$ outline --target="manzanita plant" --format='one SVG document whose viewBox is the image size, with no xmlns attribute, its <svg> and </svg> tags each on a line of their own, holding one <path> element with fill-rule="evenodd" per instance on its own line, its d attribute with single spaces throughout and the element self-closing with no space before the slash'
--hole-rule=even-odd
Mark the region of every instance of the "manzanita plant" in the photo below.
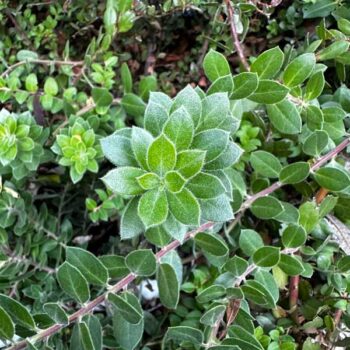
<svg viewBox="0 0 350 350">
<path fill-rule="evenodd" d="M 286 4 L 238 1 L 209 4 L 205 1 L 161 2 L 106 1 L 81 4 L 51 2 L 30 4 L 26 1 L 13 13 L 10 2 L 0 6 L 2 19 L 12 24 L 1 42 L 0 121 L 0 349 L 74 349 L 85 350 L 118 349 L 260 350 L 289 349 L 316 350 L 348 345 L 350 273 L 349 204 L 350 175 L 348 162 L 350 97 L 348 83 L 350 19 L 348 6 L 329 0 Z M 167 55 L 151 46 L 155 28 L 164 28 L 166 35 L 159 35 L 159 50 L 167 48 L 174 29 L 168 18 L 176 18 L 176 30 L 188 30 L 188 18 L 211 37 L 200 35 L 189 58 L 176 54 Z M 265 35 L 277 39 L 295 26 L 295 40 L 290 38 L 247 59 L 241 39 L 254 35 L 266 23 Z M 303 25 L 297 23 L 296 17 L 319 19 L 315 32 L 302 36 Z M 140 67 L 135 57 L 145 64 L 145 77 L 133 79 Z M 166 68 L 180 58 L 175 78 Z M 85 40 L 64 42 L 67 37 L 90 37 L 85 49 Z M 191 75 L 184 71 L 190 65 Z"/>
</svg>

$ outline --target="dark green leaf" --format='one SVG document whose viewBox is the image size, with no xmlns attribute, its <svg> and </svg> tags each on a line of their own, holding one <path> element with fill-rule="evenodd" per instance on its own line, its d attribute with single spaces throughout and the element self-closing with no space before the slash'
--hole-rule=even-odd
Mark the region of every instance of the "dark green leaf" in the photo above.
<svg viewBox="0 0 350 350">
<path fill-rule="evenodd" d="M 269 196 L 265 196 L 267 197 L 261 197 L 254 201 L 251 207 L 251 210 L 254 215 L 261 219 L 270 219 L 275 217 L 280 214 L 283 210 L 283 206 L 281 204 L 276 198 Z"/>
<path fill-rule="evenodd" d="M 218 320 L 220 320 L 224 314 L 226 309 L 226 306 L 224 305 L 218 305 L 214 307 L 205 312 L 203 316 L 201 317 L 200 322 L 205 325 L 210 326 L 214 326 Z"/>
<path fill-rule="evenodd" d="M 111 293 L 108 294 L 108 301 L 112 303 L 117 309 L 123 318 L 128 322 L 132 324 L 138 324 L 142 320 L 143 316 L 143 312 L 139 301 L 137 297 L 133 294 L 129 292 L 125 292 L 119 295 Z"/>
<path fill-rule="evenodd" d="M 283 75 L 283 81 L 286 86 L 290 87 L 294 87 L 304 82 L 311 74 L 314 68 L 316 61 L 316 56 L 312 53 L 306 53 L 297 57 L 291 62 L 289 64 L 286 68 Z"/>
<path fill-rule="evenodd" d="M 284 55 L 280 48 L 277 46 L 265 51 L 261 54 L 256 59 L 251 66 L 251 72 L 256 72 L 260 79 L 273 79 L 277 74 L 280 70 L 283 64 L 284 59 Z"/>
<path fill-rule="evenodd" d="M 232 93 L 230 97 L 232 99 L 241 99 L 245 98 L 249 96 L 255 92 L 258 86 L 258 77 L 256 73 L 246 72 L 244 72 L 237 75 L 233 77 L 234 88 Z"/>
<path fill-rule="evenodd" d="M 342 191 L 350 185 L 350 180 L 349 176 L 345 171 L 335 168 L 325 167 L 318 170 L 315 174 L 315 178 L 318 183 L 321 187 L 325 188 L 331 191 Z"/>
<path fill-rule="evenodd" d="M 156 259 L 152 251 L 148 249 L 140 249 L 129 253 L 126 257 L 126 264 L 129 269 L 134 273 L 139 276 L 149 276 L 153 275 L 156 271 Z"/>
<path fill-rule="evenodd" d="M 297 248 L 305 243 L 307 236 L 305 229 L 301 226 L 295 225 L 291 225 L 284 229 L 284 230 L 282 234 L 282 241 L 283 245 L 287 248 Z"/>
<path fill-rule="evenodd" d="M 277 157 L 270 153 L 265 151 L 256 151 L 252 153 L 251 152 L 250 161 L 252 166 L 255 171 L 263 176 L 269 177 L 271 178 L 275 178 L 279 177 L 280 172 L 282 168 L 282 167 Z"/>
<path fill-rule="evenodd" d="M 328 134 L 324 131 L 320 130 L 316 130 L 309 135 L 305 141 L 303 145 L 303 152 L 311 156 L 319 156 L 322 152 L 327 146 L 329 141 Z"/>
<path fill-rule="evenodd" d="M 165 307 L 172 309 L 176 308 L 179 298 L 179 283 L 174 268 L 169 264 L 165 263 L 161 263 L 158 268 L 157 275 L 157 279 L 159 291 L 159 296 L 162 303 Z"/>
<path fill-rule="evenodd" d="M 206 75 L 209 79 L 211 81 L 213 81 L 220 77 L 230 74 L 230 68 L 225 56 L 218 52 L 213 50 L 210 50 L 206 55 L 204 59 L 203 64 L 204 71 Z"/>
<path fill-rule="evenodd" d="M 205 251 L 215 256 L 225 256 L 228 252 L 228 248 L 224 242 L 220 239 L 211 234 L 203 232 L 199 232 L 195 237 L 195 241 L 196 245 Z"/>
<path fill-rule="evenodd" d="M 253 255 L 253 260 L 256 265 L 262 267 L 272 267 L 278 264 L 280 259 L 280 249 L 276 247 L 268 246 L 264 246 L 266 247 L 262 247 L 255 251 Z"/>
<path fill-rule="evenodd" d="M 286 166 L 281 170 L 279 178 L 282 183 L 287 184 L 293 184 L 298 183 L 306 179 L 308 176 L 310 172 L 310 167 L 309 163 L 305 162 L 296 162 Z"/>
<path fill-rule="evenodd" d="M 263 104 L 273 104 L 277 103 L 281 101 L 285 98 L 289 91 L 287 87 L 275 81 L 266 79 L 266 80 L 263 79 L 259 81 L 259 84 L 254 94 L 250 95 L 249 99 L 255 102 Z"/>
<path fill-rule="evenodd" d="M 1 307 L 0 308 L 0 339 L 5 339 L 10 340 L 13 338 L 15 331 L 14 323 L 13 323 L 11 318 L 7 312 Z"/>
<path fill-rule="evenodd" d="M 264 246 L 264 245 L 263 241 L 261 237 L 256 231 L 249 229 L 243 229 L 240 234 L 239 241 L 239 246 L 242 251 L 248 256 L 252 256 L 256 250 Z"/>
<path fill-rule="evenodd" d="M 219 196 L 225 192 L 225 188 L 220 180 L 216 177 L 212 175 L 205 173 L 200 173 L 194 177 L 188 182 L 187 187 L 195 196 L 196 198 L 207 199 L 214 198 Z"/>
<path fill-rule="evenodd" d="M 50 316 L 48 317 L 52 318 L 56 323 L 61 324 L 68 324 L 68 317 L 66 313 L 62 307 L 57 303 L 45 303 L 43 309 L 44 307 L 44 311 Z"/>
<path fill-rule="evenodd" d="M 283 254 L 281 254 L 279 264 L 278 262 L 278 267 L 288 275 L 291 276 L 296 276 L 301 274 L 304 270 L 304 268 L 301 262 L 295 257 L 289 255 Z"/>
</svg>

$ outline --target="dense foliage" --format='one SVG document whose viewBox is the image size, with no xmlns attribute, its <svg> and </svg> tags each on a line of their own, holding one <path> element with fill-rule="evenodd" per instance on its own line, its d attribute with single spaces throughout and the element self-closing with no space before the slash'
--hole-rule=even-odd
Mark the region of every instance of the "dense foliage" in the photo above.
<svg viewBox="0 0 350 350">
<path fill-rule="evenodd" d="M 4 0 L 0 7 L 0 349 L 72 349 L 87 350 L 112 349 L 168 349 L 257 350 L 292 349 L 315 350 L 349 346 L 350 310 L 350 220 L 349 125 L 350 7 L 345 0 L 209 1 L 200 0 L 134 1 L 129 0 L 51 1 Z"/>
</svg>

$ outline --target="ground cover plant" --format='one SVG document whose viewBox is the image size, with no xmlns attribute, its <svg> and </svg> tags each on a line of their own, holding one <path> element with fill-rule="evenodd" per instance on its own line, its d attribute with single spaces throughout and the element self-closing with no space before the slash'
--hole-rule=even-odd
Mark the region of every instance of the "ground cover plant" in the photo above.
<svg viewBox="0 0 350 350">
<path fill-rule="evenodd" d="M 88 1 L 2 1 L 0 5 L 0 349 L 77 349 L 82 350 L 121 349 L 308 350 L 349 348 L 350 306 L 350 223 L 349 124 L 350 6 L 345 0 L 243 1 L 136 1 L 124 0 Z"/>
</svg>

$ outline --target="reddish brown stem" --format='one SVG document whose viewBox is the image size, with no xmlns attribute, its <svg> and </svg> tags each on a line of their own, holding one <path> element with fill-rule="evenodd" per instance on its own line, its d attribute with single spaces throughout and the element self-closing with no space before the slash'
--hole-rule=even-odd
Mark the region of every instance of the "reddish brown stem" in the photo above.
<svg viewBox="0 0 350 350">
<path fill-rule="evenodd" d="M 290 278 L 289 291 L 289 304 L 291 313 L 291 317 L 296 324 L 299 324 L 298 313 L 297 306 L 299 295 L 299 285 L 300 277 L 299 275 L 297 276 L 293 276 Z"/>
</svg>

